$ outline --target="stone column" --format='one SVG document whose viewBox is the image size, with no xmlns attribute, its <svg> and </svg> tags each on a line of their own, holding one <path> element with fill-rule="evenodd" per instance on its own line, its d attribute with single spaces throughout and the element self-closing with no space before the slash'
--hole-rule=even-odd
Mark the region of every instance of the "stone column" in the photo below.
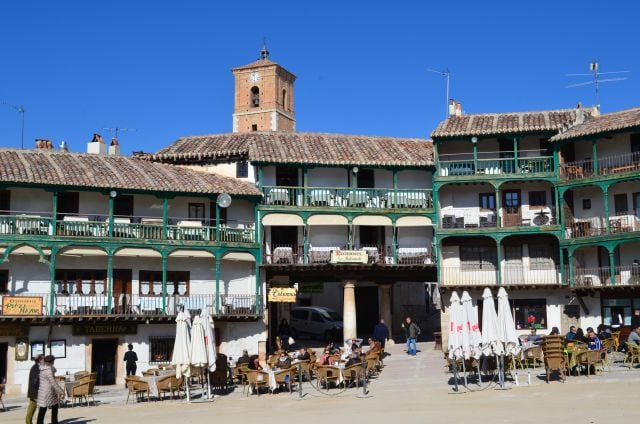
<svg viewBox="0 0 640 424">
<path fill-rule="evenodd" d="M 348 280 L 344 282 L 344 290 L 343 313 L 343 339 L 357 338 L 356 312 L 355 293 L 355 281 Z"/>
<path fill-rule="evenodd" d="M 381 290 L 381 296 L 380 307 L 381 311 L 380 316 L 383 319 L 389 330 L 389 340 L 387 345 L 394 345 L 392 333 L 393 321 L 391 309 L 391 290 L 393 285 L 389 284 L 385 284 L 380 286 Z"/>
</svg>

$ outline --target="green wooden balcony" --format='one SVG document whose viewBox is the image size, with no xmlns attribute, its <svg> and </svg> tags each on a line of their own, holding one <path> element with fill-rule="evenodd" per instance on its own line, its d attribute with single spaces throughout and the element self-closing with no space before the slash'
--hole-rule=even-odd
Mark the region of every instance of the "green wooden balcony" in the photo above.
<svg viewBox="0 0 640 424">
<path fill-rule="evenodd" d="M 306 207 L 347 208 L 382 209 L 433 209 L 432 194 L 432 189 L 387 189 L 319 187 L 296 187 L 274 186 L 263 186 L 263 204 L 271 206 L 294 207 Z"/>
<path fill-rule="evenodd" d="M 595 160 L 590 158 L 583 160 L 568 162 L 560 166 L 560 179 L 566 181 L 579 180 L 603 176 L 611 177 L 620 176 L 630 173 L 636 173 L 640 172 L 640 152 L 633 152 L 624 154 L 599 157 Z"/>
<path fill-rule="evenodd" d="M 501 175 L 506 176 L 515 176 L 528 177 L 544 175 L 553 175 L 555 171 L 554 166 L 554 161 L 552 156 L 543 156 L 512 158 L 482 159 L 453 159 L 454 156 L 468 156 L 468 154 L 463 155 L 445 154 L 439 158 L 437 173 L 438 177 L 453 177 L 486 176 L 496 177 Z"/>
</svg>

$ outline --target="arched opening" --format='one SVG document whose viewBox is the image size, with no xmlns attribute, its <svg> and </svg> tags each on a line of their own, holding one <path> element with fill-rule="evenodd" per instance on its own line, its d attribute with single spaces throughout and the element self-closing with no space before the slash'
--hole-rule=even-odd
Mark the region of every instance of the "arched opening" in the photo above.
<svg viewBox="0 0 640 424">
<path fill-rule="evenodd" d="M 259 107 L 260 105 L 260 96 L 259 87 L 255 86 L 251 88 L 251 106 L 254 107 Z"/>
<path fill-rule="evenodd" d="M 283 109 L 288 110 L 287 97 L 287 93 L 286 89 L 283 89 L 282 92 L 282 103 Z"/>
<path fill-rule="evenodd" d="M 497 282 L 498 261 L 496 240 L 483 236 L 465 237 L 448 237 L 443 239 L 441 245 L 441 286 L 495 286 Z"/>
</svg>

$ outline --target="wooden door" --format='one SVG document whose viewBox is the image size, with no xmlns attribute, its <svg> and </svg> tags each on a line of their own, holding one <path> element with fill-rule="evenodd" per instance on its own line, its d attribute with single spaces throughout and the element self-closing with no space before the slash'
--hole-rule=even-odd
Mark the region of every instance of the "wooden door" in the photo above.
<svg viewBox="0 0 640 424">
<path fill-rule="evenodd" d="M 503 222 L 505 227 L 514 226 L 521 226 L 521 190 L 505 190 L 502 192 Z"/>
<path fill-rule="evenodd" d="M 113 295 L 116 314 L 125 314 L 129 312 L 131 300 L 132 288 L 132 271 L 129 269 L 113 269 Z"/>
</svg>

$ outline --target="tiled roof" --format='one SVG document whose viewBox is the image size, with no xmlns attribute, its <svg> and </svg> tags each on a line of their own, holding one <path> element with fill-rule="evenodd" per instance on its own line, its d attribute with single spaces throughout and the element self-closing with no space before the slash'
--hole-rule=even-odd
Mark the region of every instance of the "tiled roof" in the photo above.
<svg viewBox="0 0 640 424">
<path fill-rule="evenodd" d="M 604 133 L 628 129 L 635 127 L 640 127 L 640 108 L 635 108 L 589 117 L 584 123 L 576 125 L 563 132 L 552 137 L 550 141 L 561 141 L 578 138 L 600 133 Z"/>
<path fill-rule="evenodd" d="M 574 122 L 576 115 L 576 109 L 562 109 L 555 110 L 486 114 L 473 114 L 458 116 L 450 116 L 439 124 L 436 130 L 432 132 L 432 137 L 437 138 L 451 137 L 493 135 L 549 131 L 558 131 L 569 126 Z M 592 109 L 583 109 L 587 115 Z"/>
<path fill-rule="evenodd" d="M 255 61 L 246 65 L 241 66 L 233 68 L 232 71 L 248 69 L 267 66 L 272 65 L 278 65 L 278 63 L 274 62 L 269 59 L 259 59 Z"/>
<path fill-rule="evenodd" d="M 122 156 L 103 156 L 94 154 L 61 152 L 48 150 L 28 150 L 0 149 L 0 183 L 15 183 L 32 184 L 40 186 L 66 186 L 161 192 L 188 193 L 228 193 L 232 195 L 261 195 L 253 185 L 230 178 L 172 165 L 156 163 L 134 157 Z"/>
<path fill-rule="evenodd" d="M 152 160 L 179 163 L 224 159 L 234 156 L 242 156 L 255 163 L 304 164 L 329 165 L 396 166 L 433 166 L 433 152 L 431 140 L 422 139 L 316 133 L 290 132 L 253 132 L 249 133 L 235 133 L 181 138 L 172 145 L 146 157 Z"/>
</svg>

